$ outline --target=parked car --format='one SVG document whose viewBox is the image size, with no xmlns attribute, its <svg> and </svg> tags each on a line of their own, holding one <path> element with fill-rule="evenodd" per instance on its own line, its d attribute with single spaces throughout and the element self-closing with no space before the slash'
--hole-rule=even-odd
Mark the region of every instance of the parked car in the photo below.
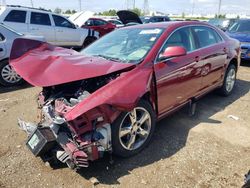
<svg viewBox="0 0 250 188">
<path fill-rule="evenodd" d="M 116 25 L 110 22 L 100 18 L 90 18 L 84 23 L 85 24 L 80 27 L 84 28 L 91 29 L 95 31 L 99 32 L 100 36 L 101 37 L 106 34 L 112 31 L 116 28 Z"/>
<path fill-rule="evenodd" d="M 239 20 L 232 25 L 227 31 L 226 33 L 231 37 L 236 39 L 240 41 L 241 43 L 241 58 L 246 60 L 250 60 L 250 19 L 242 19 L 244 20 Z"/>
<path fill-rule="evenodd" d="M 70 21 L 66 18 L 60 15 L 47 11 L 43 9 L 39 9 L 17 6 L 1 6 L 0 15 L 0 23 L 3 23 L 19 32 L 26 34 L 29 33 L 37 35 L 45 36 L 46 41 L 54 45 L 68 47 L 82 48 L 82 47 L 86 46 L 98 38 L 99 38 L 99 33 L 95 32 L 90 32 L 90 30 L 77 27 Z"/>
<path fill-rule="evenodd" d="M 37 126 L 20 120 L 18 125 L 30 135 L 27 142 L 27 146 L 35 155 L 48 159 L 53 158 L 67 164 L 72 168 L 88 167 L 89 162 L 102 157 L 104 152 L 111 152 L 116 155 L 124 157 L 135 155 L 148 145 L 152 137 L 157 120 L 161 119 L 184 105 L 189 104 L 193 112 L 197 99 L 216 88 L 224 96 L 230 95 L 233 91 L 236 79 L 236 75 L 240 61 L 240 46 L 239 41 L 232 39 L 219 29 L 208 24 L 200 22 L 166 22 L 154 24 L 142 24 L 118 29 L 104 36 L 79 53 L 72 50 L 52 47 L 48 44 L 44 44 L 42 49 L 34 47 L 41 45 L 33 44 L 34 48 L 25 53 L 16 55 L 20 48 L 19 43 L 25 44 L 26 40 L 16 40 L 12 51 L 11 64 L 24 79 L 35 86 L 44 87 L 39 95 L 38 102 L 42 112 L 41 119 Z"/>
<path fill-rule="evenodd" d="M 42 41 L 45 41 L 44 37 L 40 36 L 30 35 L 25 35 L 15 31 L 7 26 L 0 24 L 0 84 L 6 86 L 12 86 L 21 84 L 23 81 L 21 77 L 17 74 L 16 73 L 9 64 L 9 59 L 10 53 L 12 46 L 13 41 L 18 38 L 24 38 Z"/>
<path fill-rule="evenodd" d="M 221 29 L 224 31 L 225 31 L 237 21 L 237 19 L 226 19 L 228 18 L 223 19 L 217 18 L 212 18 L 214 19 L 210 19 L 209 18 L 208 23 Z"/>
<path fill-rule="evenodd" d="M 120 20 L 114 19 L 107 19 L 106 21 L 113 23 L 115 25 L 116 25 L 117 28 L 125 26 L 124 25 Z"/>
<path fill-rule="evenodd" d="M 164 22 L 171 21 L 169 17 L 167 16 L 150 16 L 152 17 L 148 16 L 149 17 L 145 16 L 147 17 L 143 17 L 143 23 L 149 23 Z"/>
</svg>

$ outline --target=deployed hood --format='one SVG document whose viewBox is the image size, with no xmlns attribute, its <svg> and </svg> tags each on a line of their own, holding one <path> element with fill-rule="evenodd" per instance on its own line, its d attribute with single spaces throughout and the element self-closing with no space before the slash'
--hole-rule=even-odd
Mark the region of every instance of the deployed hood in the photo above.
<svg viewBox="0 0 250 188">
<path fill-rule="evenodd" d="M 17 73 L 28 82 L 33 85 L 43 87 L 57 85 L 61 84 L 85 79 L 104 75 L 121 70 L 134 66 L 133 64 L 127 64 L 106 60 L 102 58 L 94 57 L 87 57 L 73 50 L 54 46 L 44 42 L 31 40 L 27 39 L 16 39 L 13 44 L 10 57 L 10 63 Z"/>
<path fill-rule="evenodd" d="M 117 14 L 119 18 L 122 22 L 122 23 L 126 25 L 126 24 L 131 23 L 137 23 L 142 24 L 142 21 L 141 20 L 137 14 L 131 11 L 125 10 L 120 10 L 122 11 L 118 11 Z"/>
<path fill-rule="evenodd" d="M 238 40 L 241 42 L 250 42 L 250 33 L 246 33 L 236 32 L 232 32 L 234 33 L 227 32 L 227 33 L 229 36 Z"/>
<path fill-rule="evenodd" d="M 81 11 L 83 12 L 78 12 L 69 17 L 69 20 L 73 22 L 76 25 L 80 27 L 90 18 L 94 16 L 95 13 L 90 11 L 84 11 L 86 12 Z"/>
</svg>

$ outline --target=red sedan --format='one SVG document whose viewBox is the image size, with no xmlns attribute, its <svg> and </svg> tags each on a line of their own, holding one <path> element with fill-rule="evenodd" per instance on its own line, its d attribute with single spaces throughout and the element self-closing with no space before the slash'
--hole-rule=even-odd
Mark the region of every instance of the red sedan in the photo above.
<svg viewBox="0 0 250 188">
<path fill-rule="evenodd" d="M 112 23 L 99 18 L 89 18 L 82 27 L 82 28 L 86 28 L 91 29 L 95 31 L 99 32 L 100 36 L 101 37 L 106 34 L 112 31 L 116 28 L 116 25 Z"/>
<path fill-rule="evenodd" d="M 87 167 L 89 162 L 97 159 L 103 156 L 103 152 L 109 152 L 124 157 L 131 156 L 139 152 L 148 145 L 153 134 L 157 120 L 161 119 L 186 104 L 190 104 L 190 113 L 194 112 L 196 101 L 205 94 L 215 89 L 225 96 L 230 95 L 233 91 L 236 79 L 236 75 L 240 62 L 240 45 L 238 41 L 230 38 L 218 29 L 205 23 L 197 22 L 168 22 L 164 23 L 138 25 L 117 30 L 101 38 L 79 53 L 72 50 L 52 46 L 46 43 L 37 42 L 21 39 L 15 41 L 11 56 L 11 64 L 19 75 L 33 85 L 43 87 L 38 99 L 42 115 L 37 126 L 19 120 L 20 127 L 30 134 L 27 144 L 28 148 L 37 156 L 45 158 L 49 161 L 58 160 L 73 168 Z"/>
</svg>

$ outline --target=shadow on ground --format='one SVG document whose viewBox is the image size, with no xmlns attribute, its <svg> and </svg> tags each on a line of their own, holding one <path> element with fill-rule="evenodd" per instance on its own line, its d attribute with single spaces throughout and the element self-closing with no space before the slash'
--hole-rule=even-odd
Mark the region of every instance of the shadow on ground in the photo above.
<svg viewBox="0 0 250 188">
<path fill-rule="evenodd" d="M 185 146 L 190 129 L 202 122 L 207 122 L 213 125 L 219 126 L 221 122 L 213 119 L 211 117 L 218 112 L 223 110 L 223 109 L 249 92 L 250 88 L 250 82 L 241 80 L 238 80 L 233 94 L 229 97 L 224 97 L 218 96 L 215 92 L 211 93 L 204 97 L 198 102 L 196 115 L 190 118 L 187 114 L 187 109 L 185 108 L 164 119 L 157 123 L 155 133 L 149 146 L 136 156 L 129 158 L 125 159 L 121 158 L 114 158 L 114 164 L 110 165 L 108 156 L 98 161 L 93 162 L 90 167 L 85 169 L 81 169 L 78 173 L 85 178 L 90 179 L 88 178 L 94 177 L 98 179 L 100 183 L 110 185 L 115 184 L 119 184 L 118 179 L 123 176 L 129 174 L 131 170 L 140 167 L 149 165 L 162 159 L 168 158 L 172 156 Z"/>
<path fill-rule="evenodd" d="M 19 86 L 5 87 L 0 85 L 0 94 L 3 93 L 12 92 L 12 91 L 25 89 L 33 86 L 29 85 L 31 84 L 25 83 Z"/>
</svg>

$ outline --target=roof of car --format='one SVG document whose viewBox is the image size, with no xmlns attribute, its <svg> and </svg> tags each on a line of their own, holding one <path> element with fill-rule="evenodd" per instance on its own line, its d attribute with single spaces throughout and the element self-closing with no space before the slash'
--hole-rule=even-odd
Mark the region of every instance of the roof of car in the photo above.
<svg viewBox="0 0 250 188">
<path fill-rule="evenodd" d="M 2 7 L 5 7 L 9 9 L 14 9 L 25 10 L 29 9 L 43 12 L 49 12 L 51 11 L 41 8 L 36 8 L 23 6 L 17 5 L 6 5 Z"/>
<path fill-rule="evenodd" d="M 187 25 L 206 25 L 210 26 L 212 25 L 203 22 L 197 21 L 170 21 L 168 22 L 159 22 L 155 23 L 141 24 L 134 25 L 129 27 L 130 28 L 165 28 L 173 26 L 175 27 L 179 27 Z"/>
</svg>

